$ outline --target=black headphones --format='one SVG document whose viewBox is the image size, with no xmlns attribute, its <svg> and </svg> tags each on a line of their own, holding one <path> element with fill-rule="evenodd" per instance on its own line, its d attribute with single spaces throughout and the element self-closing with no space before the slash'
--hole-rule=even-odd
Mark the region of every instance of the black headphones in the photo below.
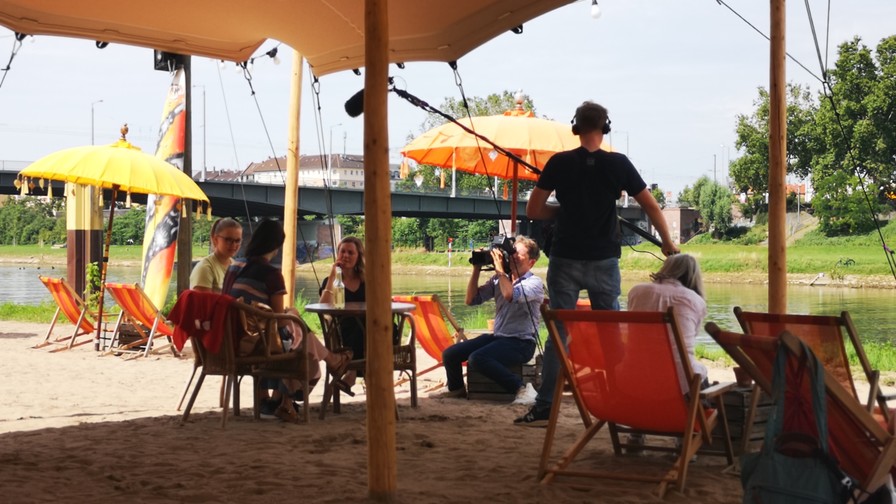
<svg viewBox="0 0 896 504">
<path fill-rule="evenodd" d="M 611 133 L 611 122 L 608 116 L 601 130 L 604 135 Z M 571 130 L 574 135 L 580 135 L 580 130 L 578 125 L 575 121 L 575 115 L 571 120 Z"/>
</svg>

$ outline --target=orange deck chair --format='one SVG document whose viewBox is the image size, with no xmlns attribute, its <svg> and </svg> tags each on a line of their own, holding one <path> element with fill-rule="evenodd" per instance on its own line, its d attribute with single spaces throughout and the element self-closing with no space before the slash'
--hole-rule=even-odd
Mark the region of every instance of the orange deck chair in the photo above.
<svg viewBox="0 0 896 504">
<path fill-rule="evenodd" d="M 890 473 L 896 473 L 893 466 L 896 461 L 896 442 L 891 434 L 865 409 L 855 399 L 854 395 L 842 386 L 839 380 L 825 367 L 824 374 L 829 432 L 829 447 L 845 472 L 857 480 L 859 487 L 868 492 L 873 492 L 885 484 Z M 713 338 L 756 383 L 765 393 L 772 394 L 773 367 L 778 349 L 782 346 L 788 350 L 791 359 L 799 359 L 802 351 L 797 337 L 786 331 L 775 337 L 734 333 L 721 330 L 715 323 L 707 323 L 706 330 Z M 811 398 L 807 395 L 804 400 L 811 404 Z"/>
<path fill-rule="evenodd" d="M 394 295 L 391 299 L 395 302 L 412 303 L 416 305 L 416 309 L 410 313 L 414 321 L 414 326 L 416 333 L 416 341 L 430 357 L 436 360 L 436 364 L 424 370 L 417 372 L 417 376 L 430 372 L 442 366 L 442 352 L 447 348 L 455 343 L 466 339 L 463 328 L 441 301 L 438 295 Z M 397 386 L 407 381 L 406 377 L 395 384 Z"/>
<path fill-rule="evenodd" d="M 848 312 L 844 311 L 838 316 L 807 315 L 797 314 L 777 314 L 744 311 L 739 307 L 734 307 L 734 313 L 745 334 L 774 337 L 786 330 L 806 343 L 826 369 L 847 391 L 885 426 L 891 421 L 891 413 L 887 403 L 889 397 L 882 393 L 879 386 L 879 371 L 872 368 L 857 332 Z M 860 398 L 855 386 L 845 345 L 847 338 L 853 348 L 859 363 L 870 386 L 868 398 Z"/>
<path fill-rule="evenodd" d="M 77 345 L 88 343 L 93 340 L 93 336 L 96 332 L 97 316 L 96 311 L 90 309 L 84 301 L 64 278 L 51 278 L 43 276 L 38 277 L 50 292 L 57 307 L 44 340 L 34 347 L 39 348 L 55 344 L 63 346 L 52 351 L 69 349 Z M 50 339 L 56 323 L 59 319 L 60 314 L 64 315 L 74 326 L 72 333 L 66 336 L 62 336 L 55 339 Z M 75 343 L 78 338 L 83 339 Z"/>
<path fill-rule="evenodd" d="M 545 484 L 561 477 L 584 477 L 659 482 L 658 495 L 663 498 L 670 483 L 683 492 L 690 462 L 703 444 L 710 445 L 716 424 L 721 426 L 725 454 L 730 467 L 734 460 L 721 395 L 735 384 L 720 384 L 700 391 L 702 376 L 693 373 L 687 351 L 671 310 L 664 312 L 599 311 L 583 310 L 551 310 L 542 308 L 544 318 L 561 362 L 561 380 L 556 387 L 539 469 L 539 476 Z M 615 455 L 621 455 L 623 449 L 636 447 L 620 439 L 620 433 L 633 432 L 646 434 L 651 443 L 637 448 L 674 454 L 675 458 L 668 469 L 668 461 L 660 457 L 642 458 L 596 457 L 592 452 L 587 462 L 575 460 L 589 442 L 606 424 Z M 551 462 L 554 439 L 557 431 L 564 383 L 569 383 L 585 429 L 556 462 Z M 689 387 L 688 395 L 681 394 L 676 354 Z M 568 333 L 568 353 L 560 342 L 557 323 L 563 323 Z M 702 401 L 715 401 L 716 409 L 704 408 Z"/>
<path fill-rule="evenodd" d="M 167 337 L 169 345 L 174 353 L 172 342 L 173 329 L 165 320 L 160 311 L 147 296 L 139 284 L 106 283 L 105 288 L 122 310 L 117 319 L 108 352 L 141 352 L 135 347 L 144 346 L 143 356 L 148 356 L 153 346 L 156 336 L 161 335 Z M 125 344 L 121 344 L 120 339 L 121 329 L 125 323 L 131 324 L 140 336 L 138 340 Z"/>
</svg>

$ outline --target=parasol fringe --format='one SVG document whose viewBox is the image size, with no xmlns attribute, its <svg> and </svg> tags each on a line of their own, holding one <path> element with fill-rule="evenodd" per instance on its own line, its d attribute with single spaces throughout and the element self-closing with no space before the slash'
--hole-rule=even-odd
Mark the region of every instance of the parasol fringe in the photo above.
<svg viewBox="0 0 896 504">
<path fill-rule="evenodd" d="M 53 194 L 52 185 L 49 181 L 47 184 L 47 196 L 52 199 L 53 198 Z"/>
<path fill-rule="evenodd" d="M 210 221 L 212 220 L 212 211 L 210 203 L 208 203 L 207 208 L 206 214 L 207 216 L 207 220 Z"/>
<path fill-rule="evenodd" d="M 44 189 L 44 179 L 42 178 L 40 178 L 38 184 L 38 186 L 42 189 Z"/>
<path fill-rule="evenodd" d="M 132 205 L 131 194 L 129 190 L 126 194 L 126 198 L 125 207 L 127 208 L 131 208 Z"/>
<path fill-rule="evenodd" d="M 196 202 L 196 209 L 195 218 L 198 222 L 199 218 L 200 220 L 202 207 L 202 202 Z"/>
</svg>

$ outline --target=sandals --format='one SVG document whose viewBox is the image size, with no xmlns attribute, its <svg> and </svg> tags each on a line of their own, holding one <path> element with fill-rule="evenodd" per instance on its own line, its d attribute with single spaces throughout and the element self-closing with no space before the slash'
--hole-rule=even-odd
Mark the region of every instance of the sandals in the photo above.
<svg viewBox="0 0 896 504">
<path fill-rule="evenodd" d="M 342 349 L 333 353 L 340 357 L 337 365 L 333 366 L 327 365 L 331 375 L 340 377 L 344 375 L 353 357 L 353 351 L 350 349 Z"/>
<path fill-rule="evenodd" d="M 297 412 L 293 409 L 285 406 L 281 404 L 275 412 L 275 416 L 284 422 L 295 423 L 299 421 Z"/>
<path fill-rule="evenodd" d="M 332 381 L 332 385 L 341 392 L 346 394 L 351 397 L 355 397 L 355 393 L 351 390 L 351 386 L 349 385 L 341 379 L 335 379 Z"/>
</svg>

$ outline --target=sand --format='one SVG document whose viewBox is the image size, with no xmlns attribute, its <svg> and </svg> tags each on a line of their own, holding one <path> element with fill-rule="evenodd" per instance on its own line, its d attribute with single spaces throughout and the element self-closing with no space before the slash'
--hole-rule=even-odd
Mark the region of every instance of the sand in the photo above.
<svg viewBox="0 0 896 504">
<path fill-rule="evenodd" d="M 192 358 L 176 358 L 169 353 L 134 359 L 100 355 L 88 345 L 57 353 L 31 348 L 43 338 L 47 325 L 0 322 L 0 398 L 0 500 L 7 503 L 40 502 L 94 502 L 271 503 L 312 501 L 322 503 L 367 502 L 367 455 L 364 393 L 348 400 L 339 415 L 329 413 L 324 421 L 316 419 L 322 386 L 314 391 L 311 423 L 295 425 L 273 420 L 252 420 L 250 379 L 242 387 L 243 414 L 228 419 L 226 430 L 220 427 L 221 411 L 217 406 L 221 379 L 211 377 L 204 385 L 188 422 L 182 426 L 176 406 L 193 366 Z M 536 477 L 545 429 L 514 427 L 511 420 L 526 411 L 525 407 L 486 401 L 429 398 L 424 390 L 445 377 L 441 369 L 420 377 L 420 407 L 411 409 L 407 385 L 396 389 L 401 420 L 397 423 L 398 502 L 419 504 L 484 502 L 567 503 L 592 502 L 629 503 L 658 501 L 655 484 L 595 480 L 584 485 L 541 485 Z M 701 456 L 690 467 L 686 492 L 669 491 L 664 502 L 741 502 L 740 482 L 736 475 L 725 473 L 725 457 Z M 607 432 L 600 431 L 583 456 L 587 465 L 656 471 L 672 464 L 664 455 L 613 456 Z M 566 400 L 561 408 L 560 444 L 568 443 L 582 428 L 572 401 Z M 712 368 L 712 379 L 733 380 L 731 370 Z M 420 370 L 433 361 L 420 351 Z"/>
</svg>

